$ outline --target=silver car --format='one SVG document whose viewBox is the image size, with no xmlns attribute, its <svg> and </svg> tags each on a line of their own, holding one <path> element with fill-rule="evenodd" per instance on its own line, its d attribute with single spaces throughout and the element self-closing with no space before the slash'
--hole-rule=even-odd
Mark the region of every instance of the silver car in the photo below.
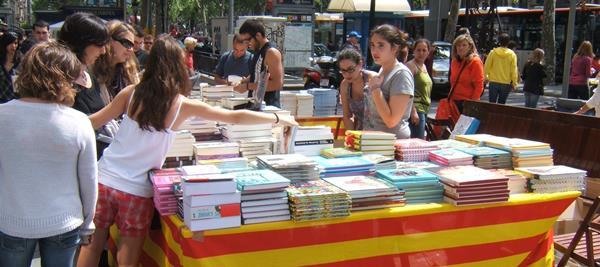
<svg viewBox="0 0 600 267">
<path fill-rule="evenodd" d="M 431 78 L 432 76 L 433 86 L 431 96 L 432 99 L 440 99 L 448 96 L 450 85 L 449 77 L 450 63 L 450 59 L 452 44 L 445 42 L 438 41 L 434 42 L 433 41 L 434 51 L 432 69 Z"/>
</svg>

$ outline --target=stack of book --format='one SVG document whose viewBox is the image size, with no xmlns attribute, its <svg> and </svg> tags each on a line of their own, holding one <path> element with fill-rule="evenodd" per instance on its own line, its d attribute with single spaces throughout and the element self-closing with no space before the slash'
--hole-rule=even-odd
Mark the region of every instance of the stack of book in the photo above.
<svg viewBox="0 0 600 267">
<path fill-rule="evenodd" d="M 487 134 L 467 134 L 465 135 L 457 135 L 452 139 L 463 142 L 478 146 L 482 145 L 487 141 L 493 140 L 499 137 L 496 136 Z"/>
<path fill-rule="evenodd" d="M 517 171 L 506 169 L 489 169 L 489 171 L 496 172 L 500 173 L 500 174 L 505 176 L 509 179 L 508 184 L 510 194 L 526 193 L 528 192 L 527 179 L 523 174 Z"/>
<path fill-rule="evenodd" d="M 287 110 L 282 109 L 275 106 L 267 105 L 262 110 L 262 112 L 269 113 L 275 113 L 279 116 L 290 116 L 291 114 L 291 112 Z"/>
<path fill-rule="evenodd" d="M 440 169 L 437 174 L 444 186 L 444 200 L 456 206 L 501 202 L 505 202 L 509 199 L 508 178 L 497 172 L 493 172 L 473 166 L 458 166 Z"/>
<path fill-rule="evenodd" d="M 265 155 L 257 156 L 257 165 L 259 168 L 272 170 L 285 177 L 293 181 L 298 180 L 314 180 L 319 179 L 319 170 L 317 167 L 317 163 L 311 158 L 298 154 L 281 154 L 277 155 Z"/>
<path fill-rule="evenodd" d="M 346 133 L 345 142 L 345 146 L 354 150 L 361 151 L 365 154 L 369 153 L 380 154 L 386 156 L 394 156 L 395 150 L 394 144 L 396 140 L 395 134 L 377 131 L 363 131 L 347 130 Z"/>
<path fill-rule="evenodd" d="M 334 158 L 332 159 L 325 158 L 318 156 L 314 156 L 316 157 L 311 157 L 317 164 L 320 171 L 320 177 L 324 178 L 325 177 L 348 176 L 365 175 L 369 175 L 373 174 L 375 170 L 375 166 L 372 162 L 361 157 Z"/>
<path fill-rule="evenodd" d="M 153 200 L 155 207 L 162 216 L 177 214 L 177 198 L 174 192 L 174 186 L 181 183 L 181 173 L 178 169 L 172 168 L 168 169 L 153 170 L 149 172 L 149 176 L 152 183 L 153 184 L 154 194 Z"/>
<path fill-rule="evenodd" d="M 571 191 L 584 191 L 585 183 L 584 179 L 587 171 L 561 165 L 557 165 L 555 166 L 547 166 L 533 167 L 515 168 L 515 170 L 524 174 L 528 179 L 527 184 L 529 192 L 542 193 L 547 193 Z"/>
<path fill-rule="evenodd" d="M 320 154 L 322 157 L 329 158 L 337 158 L 352 157 L 361 156 L 363 153 L 359 151 L 350 150 L 346 148 L 326 148 L 321 150 Z"/>
<path fill-rule="evenodd" d="M 430 161 L 443 166 L 454 166 L 469 165 L 473 165 L 473 156 L 469 154 L 463 152 L 457 149 L 443 149 L 430 152 L 429 157 Z"/>
<path fill-rule="evenodd" d="M 241 140 L 238 141 L 240 148 L 240 152 L 241 156 L 248 158 L 249 160 L 253 160 L 259 155 L 269 155 L 273 153 L 273 148 L 276 141 L 272 138 L 249 138 L 251 139 Z"/>
<path fill-rule="evenodd" d="M 206 165 L 202 166 L 193 166 L 194 168 L 185 168 L 181 186 L 183 193 L 183 198 L 180 203 L 178 215 L 183 218 L 185 225 L 192 231 L 198 231 L 236 227 L 241 226 L 240 193 L 237 189 L 237 185 L 234 176 L 230 174 L 214 174 L 215 167 L 211 165 Z"/>
<path fill-rule="evenodd" d="M 394 158 L 377 154 L 367 154 L 362 156 L 362 158 L 374 164 L 376 170 L 391 169 L 395 169 L 396 167 L 396 162 Z"/>
<path fill-rule="evenodd" d="M 313 111 L 314 116 L 331 116 L 336 114 L 337 104 L 337 90 L 335 89 L 318 88 L 308 89 L 308 93 L 314 96 L 314 113 Z"/>
<path fill-rule="evenodd" d="M 213 165 L 215 166 L 224 173 L 230 172 L 239 171 L 249 170 L 248 162 L 247 158 L 241 157 L 235 158 L 212 159 L 204 160 L 198 160 L 196 165 Z"/>
<path fill-rule="evenodd" d="M 396 168 L 399 169 L 417 168 L 426 170 L 430 172 L 434 172 L 442 168 L 443 167 L 439 165 L 428 161 L 418 162 L 408 162 L 396 161 Z"/>
<path fill-rule="evenodd" d="M 198 161 L 203 160 L 220 159 L 231 158 L 235 158 L 239 157 L 239 144 L 234 142 L 201 142 L 193 145 L 195 159 Z"/>
<path fill-rule="evenodd" d="M 496 148 L 508 151 L 512 153 L 513 168 L 524 167 L 549 166 L 554 165 L 553 160 L 553 151 L 548 143 L 539 142 L 535 141 L 516 138 L 495 138 L 485 142 L 485 145 Z"/>
<path fill-rule="evenodd" d="M 338 177 L 324 178 L 324 180 L 348 193 L 351 198 L 352 204 L 351 211 L 355 211 L 377 209 L 385 208 L 400 207 L 405 205 L 404 192 L 400 190 L 395 186 L 383 180 L 368 176 L 344 176 Z"/>
<path fill-rule="evenodd" d="M 457 149 L 473 156 L 473 162 L 475 166 L 485 169 L 512 169 L 512 164 L 511 153 L 507 151 L 502 150 L 489 147 L 474 147 L 468 148 Z"/>
<path fill-rule="evenodd" d="M 211 105 L 220 104 L 221 99 L 224 98 L 229 98 L 233 97 L 233 86 L 223 85 L 217 85 L 213 86 L 205 86 L 201 88 L 201 91 L 204 102 L 208 103 Z"/>
<path fill-rule="evenodd" d="M 295 116 L 297 115 L 297 94 L 296 92 L 286 91 L 281 91 L 280 94 L 280 104 L 282 109 L 290 111 L 290 115 Z M 311 111 L 312 114 L 312 107 L 310 107 Z"/>
<path fill-rule="evenodd" d="M 290 220 L 290 213 L 287 193 L 285 190 L 290 184 L 290 180 L 270 170 L 252 170 L 250 171 L 236 172 L 232 173 L 236 178 L 238 188 L 242 193 L 241 200 L 243 224 L 250 224 L 266 222 Z"/>
<path fill-rule="evenodd" d="M 222 98 L 221 101 L 221 106 L 226 109 L 233 110 L 241 109 L 247 105 L 251 100 L 248 98 L 244 96 L 240 97 L 232 97 Z"/>
<path fill-rule="evenodd" d="M 227 140 L 237 142 L 239 143 L 240 151 L 241 156 L 246 157 L 249 159 L 253 159 L 258 155 L 267 155 L 272 154 L 274 140 L 272 136 L 272 124 L 266 123 L 268 124 L 256 124 L 250 125 L 228 124 L 222 128 L 222 133 Z"/>
<path fill-rule="evenodd" d="M 296 181 L 291 184 L 287 191 L 290 202 L 290 207 L 293 221 L 298 221 L 317 220 L 321 219 L 345 217 L 350 215 L 351 201 L 349 194 L 323 180 L 313 180 L 311 181 Z"/>
<path fill-rule="evenodd" d="M 297 103 L 297 107 L 296 116 L 299 117 L 311 117 L 313 116 L 314 96 L 305 92 L 301 92 L 296 95 Z"/>
<path fill-rule="evenodd" d="M 460 141 L 459 141 L 452 139 L 444 139 L 446 140 L 441 140 L 431 141 L 430 143 L 436 146 L 440 149 L 441 149 L 455 148 L 453 149 L 473 147 L 477 145 L 475 145 Z"/>
<path fill-rule="evenodd" d="M 395 141 L 395 158 L 400 161 L 413 162 L 427 161 L 429 158 L 429 152 L 440 149 L 435 145 L 422 139 L 413 138 L 411 139 L 400 139 Z"/>
<path fill-rule="evenodd" d="M 185 121 L 183 125 L 179 127 L 183 130 L 187 130 L 191 132 L 194 137 L 196 142 L 207 141 L 219 141 L 223 139 L 222 135 L 219 130 L 215 121 L 211 121 L 205 120 L 198 118 L 193 118 Z"/>
<path fill-rule="evenodd" d="M 439 181 L 438 176 L 425 170 L 416 168 L 404 168 L 406 169 L 380 170 L 377 171 L 377 177 L 388 181 L 405 192 L 404 196 L 408 204 L 426 203 L 437 202 L 442 202 L 443 198 L 443 192 L 444 190 L 442 185 Z"/>
<path fill-rule="evenodd" d="M 293 144 L 292 148 L 287 152 L 301 154 L 307 156 L 315 156 L 319 155 L 322 149 L 332 149 L 334 144 L 333 135 L 330 127 L 326 126 L 297 126 L 299 127 L 294 127 L 292 139 Z"/>
<path fill-rule="evenodd" d="M 165 161 L 162 168 L 171 168 L 183 166 L 188 165 L 194 165 L 195 163 L 193 159 L 193 144 L 195 143 L 195 139 L 191 132 L 186 130 L 177 131 L 175 140 L 167 152 Z"/>
</svg>

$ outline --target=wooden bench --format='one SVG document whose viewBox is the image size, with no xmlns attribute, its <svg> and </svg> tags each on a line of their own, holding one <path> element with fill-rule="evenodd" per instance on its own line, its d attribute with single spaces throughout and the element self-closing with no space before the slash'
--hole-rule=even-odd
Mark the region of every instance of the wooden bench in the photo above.
<svg viewBox="0 0 600 267">
<path fill-rule="evenodd" d="M 475 101 L 465 101 L 463 114 L 474 117 L 480 120 L 480 124 L 478 132 L 507 137 L 527 139 L 549 143 L 554 150 L 554 164 L 570 166 L 588 171 L 588 176 L 600 178 L 600 118 L 578 115 L 567 113 L 511 106 Z"/>
</svg>

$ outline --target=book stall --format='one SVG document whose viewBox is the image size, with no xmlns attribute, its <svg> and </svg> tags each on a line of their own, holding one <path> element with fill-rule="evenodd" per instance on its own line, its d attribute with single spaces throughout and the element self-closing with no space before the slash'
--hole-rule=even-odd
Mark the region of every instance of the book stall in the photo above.
<svg viewBox="0 0 600 267">
<path fill-rule="evenodd" d="M 430 142 L 418 139 L 396 140 L 394 134 L 372 131 L 345 131 L 340 137 L 344 144 L 333 145 L 340 122 L 335 128 L 324 125 L 298 126 L 288 131 L 273 125 L 244 126 L 192 120 L 186 123 L 175 142 L 162 169 L 150 171 L 149 178 L 154 187 L 154 201 L 157 212 L 140 259 L 142 266 L 289 266 L 312 265 L 345 266 L 422 266 L 457 265 L 502 266 L 550 266 L 554 260 L 552 227 L 557 219 L 582 192 L 587 171 L 554 163 L 552 145 L 538 141 L 487 134 L 473 134 L 478 126 L 464 125 L 464 132 L 454 134 L 452 139 Z M 330 103 L 317 99 L 322 96 L 331 97 L 329 91 L 316 91 L 281 103 L 296 107 L 295 112 L 268 106 L 263 112 L 298 114 L 298 106 L 312 105 L 323 116 L 330 116 Z M 109 254 L 114 255 L 118 231 L 114 226 L 110 229 Z"/>
</svg>

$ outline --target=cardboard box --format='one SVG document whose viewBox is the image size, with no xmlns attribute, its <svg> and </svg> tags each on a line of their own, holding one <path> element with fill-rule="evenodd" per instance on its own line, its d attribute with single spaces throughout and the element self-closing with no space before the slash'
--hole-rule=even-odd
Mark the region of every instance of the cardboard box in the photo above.
<svg viewBox="0 0 600 267">
<path fill-rule="evenodd" d="M 584 193 L 584 197 L 585 196 L 589 198 L 594 199 L 598 196 L 600 196 L 600 178 L 585 177 L 585 184 L 586 188 Z"/>
<path fill-rule="evenodd" d="M 581 198 L 577 198 L 558 218 L 554 225 L 554 234 L 558 235 L 576 232 L 583 218 L 589 209 L 592 203 L 588 200 L 585 200 Z"/>
</svg>

